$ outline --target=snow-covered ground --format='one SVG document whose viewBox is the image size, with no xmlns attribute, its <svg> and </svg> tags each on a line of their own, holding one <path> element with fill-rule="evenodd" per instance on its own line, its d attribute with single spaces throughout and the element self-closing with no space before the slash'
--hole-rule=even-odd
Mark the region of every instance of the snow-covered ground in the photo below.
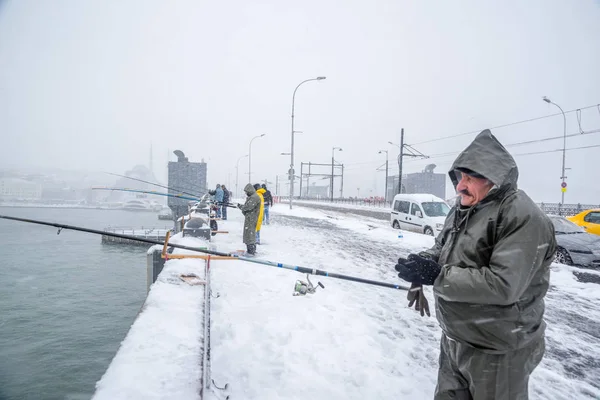
<svg viewBox="0 0 600 400">
<path fill-rule="evenodd" d="M 295 272 L 242 262 L 224 262 L 213 267 L 213 289 L 222 295 L 212 303 L 212 375 L 218 384 L 228 383 L 233 399 L 363 399 L 432 398 L 436 380 L 440 330 L 434 317 L 424 318 L 408 308 L 404 292 L 327 278 L 312 279 L 323 283 L 326 288 L 304 297 L 292 297 L 295 280 L 306 278 Z M 393 267 L 398 257 L 431 246 L 434 238 L 406 231 L 401 240 L 387 222 L 339 213 L 295 207 L 292 211 L 284 204 L 273 207 L 271 225 L 263 226 L 260 238 L 265 243 L 257 248 L 260 258 L 390 282 L 399 282 Z M 531 399 L 600 399 L 600 297 L 600 285 L 578 282 L 571 271 L 579 269 L 555 264 L 552 273 L 552 287 L 547 297 L 546 319 L 548 323 L 546 357 L 531 377 Z M 232 233 L 227 237 L 218 237 L 216 243 L 225 249 L 241 248 L 240 216 L 232 211 L 232 220 L 222 223 Z M 433 303 L 430 288 L 429 299 Z"/>
<path fill-rule="evenodd" d="M 310 277 L 313 282 L 321 281 L 326 287 L 306 296 L 292 296 L 295 280 L 307 278 L 296 272 L 248 262 L 227 260 L 211 262 L 212 290 L 221 296 L 212 299 L 211 338 L 212 377 L 219 386 L 230 384 L 226 393 L 214 388 L 210 399 L 221 399 L 228 395 L 233 399 L 423 399 L 432 398 L 436 380 L 440 330 L 434 316 L 426 318 L 407 308 L 406 292 L 323 277 Z M 193 267 L 174 260 L 169 262 L 150 295 L 157 295 L 140 316 L 99 385 L 108 399 L 132 398 L 108 387 L 109 383 L 134 386 L 143 391 L 145 399 L 173 398 L 195 399 L 199 390 L 199 342 L 201 335 L 198 287 L 187 287 L 172 279 L 173 274 Z M 433 237 L 406 232 L 401 240 L 387 222 L 334 211 L 323 211 L 280 204 L 271 209 L 271 225 L 263 225 L 257 258 L 401 284 L 393 268 L 397 257 L 432 246 Z M 600 284 L 578 282 L 573 273 L 581 269 L 554 264 L 551 279 L 552 286 L 547 297 L 547 351 L 545 359 L 531 377 L 531 399 L 600 399 Z M 242 215 L 231 208 L 228 221 L 220 222 L 219 228 L 231 233 L 214 237 L 212 242 L 221 252 L 242 249 Z M 135 382 L 124 378 L 133 376 L 130 369 L 136 369 Z M 426 289 L 434 313 L 431 289 Z M 600 276 L 597 271 L 585 271 Z"/>
</svg>

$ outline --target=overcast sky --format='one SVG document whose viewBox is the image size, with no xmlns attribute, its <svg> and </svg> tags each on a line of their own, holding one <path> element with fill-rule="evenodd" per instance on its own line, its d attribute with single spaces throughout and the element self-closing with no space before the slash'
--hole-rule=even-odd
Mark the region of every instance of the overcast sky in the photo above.
<svg viewBox="0 0 600 400">
<path fill-rule="evenodd" d="M 545 94 L 567 111 L 594 105 L 580 113 L 583 131 L 600 130 L 600 59 L 600 0 L 457 1 L 331 1 L 327 0 L 281 1 L 33 1 L 0 1 L 0 168 L 47 167 L 123 173 L 137 164 L 148 164 L 151 142 L 154 150 L 154 171 L 160 179 L 166 178 L 166 162 L 177 160 L 172 151 L 180 148 L 191 160 L 208 162 L 209 184 L 235 183 L 237 158 L 247 154 L 250 138 L 265 133 L 265 137 L 253 141 L 252 180 L 274 179 L 288 170 L 290 158 L 279 153 L 290 151 L 290 115 L 293 90 L 300 81 L 324 75 L 327 80 L 304 83 L 296 96 L 296 144 L 296 172 L 301 162 L 330 163 L 333 145 L 344 148 L 335 159 L 345 164 L 344 195 L 383 195 L 384 173 L 375 171 L 386 159 L 377 150 L 390 150 L 390 174 L 397 173 L 397 148 L 387 142 L 399 142 L 400 128 L 405 127 L 405 141 L 429 156 L 460 151 L 476 136 L 472 134 L 444 140 L 426 141 L 559 112 L 557 108 L 542 101 Z M 520 169 L 520 185 L 536 201 L 559 202 L 562 152 L 515 156 Z M 565 202 L 600 203 L 599 147 L 567 151 L 568 184 Z M 563 135 L 562 115 L 492 131 L 504 145 Z M 420 172 L 428 162 L 438 165 L 436 172 L 446 172 L 456 155 L 406 162 L 405 172 Z M 562 139 L 508 147 L 514 155 L 562 148 Z M 600 145 L 600 132 L 567 139 L 567 148 Z M 580 132 L 576 112 L 568 114 L 568 134 Z M 248 158 L 239 161 L 240 186 L 248 180 Z"/>
</svg>

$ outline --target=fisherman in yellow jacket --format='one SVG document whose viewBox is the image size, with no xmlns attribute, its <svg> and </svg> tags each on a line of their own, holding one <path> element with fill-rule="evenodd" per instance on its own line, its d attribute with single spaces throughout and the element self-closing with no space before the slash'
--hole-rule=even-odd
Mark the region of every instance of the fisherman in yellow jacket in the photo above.
<svg viewBox="0 0 600 400">
<path fill-rule="evenodd" d="M 262 223 L 262 221 L 264 213 L 264 196 L 263 196 L 266 191 L 266 190 L 261 187 L 260 184 L 255 184 L 254 187 L 261 201 L 260 204 L 260 209 L 257 223 L 256 228 L 256 244 L 260 245 L 260 231 Z"/>
</svg>

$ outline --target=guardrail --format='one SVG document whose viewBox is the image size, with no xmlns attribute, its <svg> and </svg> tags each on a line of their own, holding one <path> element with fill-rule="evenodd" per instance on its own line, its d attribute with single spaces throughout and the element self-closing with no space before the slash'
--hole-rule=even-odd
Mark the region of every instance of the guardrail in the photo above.
<svg viewBox="0 0 600 400">
<path fill-rule="evenodd" d="M 133 236 L 147 238 L 158 238 L 163 239 L 168 231 L 172 231 L 172 228 L 166 227 L 143 227 L 138 228 L 128 227 L 108 227 L 104 229 L 105 232 L 112 233 L 116 233 L 120 234 Z"/>
<path fill-rule="evenodd" d="M 330 198 L 311 198 L 303 197 L 301 198 L 295 198 L 295 200 L 302 201 L 315 201 L 324 203 L 337 204 L 343 204 L 363 206 L 379 208 L 391 208 L 392 201 L 377 200 L 367 199 L 345 198 L 334 198 L 332 202 Z M 280 202 L 285 202 L 289 201 L 289 197 L 286 198 L 280 195 Z"/>
<path fill-rule="evenodd" d="M 566 216 L 574 215 L 586 210 L 600 208 L 600 204 L 583 204 L 579 203 L 575 204 L 545 203 L 537 203 L 537 205 L 547 214 Z M 332 202 L 330 198 L 309 198 L 303 197 L 295 199 L 301 201 L 303 200 L 334 204 L 343 204 L 354 205 L 378 208 L 391 208 L 392 202 L 388 201 L 369 199 L 345 198 L 334 198 Z M 281 196 L 280 201 L 283 202 L 289 199 Z"/>
<path fill-rule="evenodd" d="M 542 202 L 537 205 L 547 214 L 557 215 L 564 216 L 569 216 L 577 214 L 581 212 L 589 209 L 600 208 L 599 204 L 594 205 L 590 204 L 572 204 L 550 203 L 544 203 Z"/>
</svg>

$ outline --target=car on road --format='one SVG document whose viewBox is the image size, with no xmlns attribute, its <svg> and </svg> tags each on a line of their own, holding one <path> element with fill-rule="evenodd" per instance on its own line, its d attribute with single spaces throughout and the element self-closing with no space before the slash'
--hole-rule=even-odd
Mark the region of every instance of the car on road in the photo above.
<svg viewBox="0 0 600 400">
<path fill-rule="evenodd" d="M 390 221 L 393 228 L 400 229 L 435 236 L 442 230 L 446 217 L 450 210 L 450 208 L 444 200 L 431 194 L 398 194 L 394 197 L 390 217 Z"/>
<path fill-rule="evenodd" d="M 554 225 L 557 244 L 556 262 L 568 265 L 574 265 L 600 269 L 600 237 L 586 232 L 583 228 L 561 216 L 552 215 L 548 215 Z"/>
<path fill-rule="evenodd" d="M 589 233 L 597 235 L 600 235 L 600 209 L 590 209 L 581 212 L 573 216 L 567 217 L 566 218 L 577 225 L 582 227 Z"/>
</svg>

